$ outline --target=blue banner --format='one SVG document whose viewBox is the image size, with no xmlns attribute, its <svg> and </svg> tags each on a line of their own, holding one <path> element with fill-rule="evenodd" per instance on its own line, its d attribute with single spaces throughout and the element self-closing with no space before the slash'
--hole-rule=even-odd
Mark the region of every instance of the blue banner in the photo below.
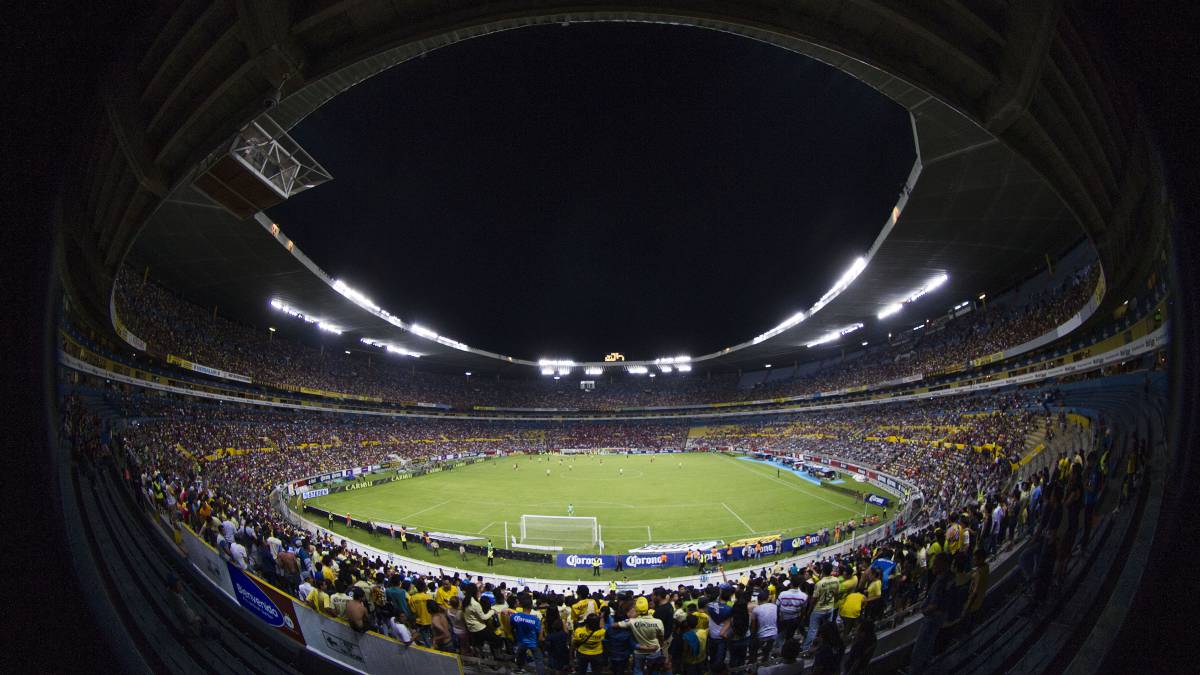
<svg viewBox="0 0 1200 675">
<path fill-rule="evenodd" d="M 890 500 L 887 498 L 873 493 L 869 493 L 866 498 L 867 502 L 880 507 L 886 507 L 890 504 Z"/>
<path fill-rule="evenodd" d="M 228 570 L 236 599 L 240 605 L 265 622 L 274 627 L 284 627 L 287 619 L 283 611 L 259 587 L 238 567 L 227 561 Z"/>
<path fill-rule="evenodd" d="M 810 533 L 812 534 L 801 535 L 783 540 L 783 551 L 798 551 L 820 545 L 821 541 L 821 537 L 819 533 Z"/>
</svg>

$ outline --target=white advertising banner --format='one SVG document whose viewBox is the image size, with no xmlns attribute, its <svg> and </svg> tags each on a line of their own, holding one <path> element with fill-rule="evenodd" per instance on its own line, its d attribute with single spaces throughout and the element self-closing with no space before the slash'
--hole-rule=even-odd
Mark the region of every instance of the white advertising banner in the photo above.
<svg viewBox="0 0 1200 675">
<path fill-rule="evenodd" d="M 396 673 L 418 675 L 460 675 L 462 671 L 459 660 L 455 655 L 441 653 L 415 646 L 406 646 L 394 640 L 374 634 L 356 632 L 347 623 L 321 615 L 310 608 L 297 603 L 296 612 L 302 633 L 309 648 L 327 658 L 360 672 L 369 673 Z"/>
</svg>

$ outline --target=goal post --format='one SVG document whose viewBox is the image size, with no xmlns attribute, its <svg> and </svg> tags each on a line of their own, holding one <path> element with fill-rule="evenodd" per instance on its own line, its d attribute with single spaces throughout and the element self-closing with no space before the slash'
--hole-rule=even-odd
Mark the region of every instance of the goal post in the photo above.
<svg viewBox="0 0 1200 675">
<path fill-rule="evenodd" d="M 600 540 L 598 520 L 594 517 L 554 516 L 522 514 L 520 522 L 520 539 L 522 543 L 547 543 L 585 545 L 593 547 L 597 546 Z"/>
</svg>

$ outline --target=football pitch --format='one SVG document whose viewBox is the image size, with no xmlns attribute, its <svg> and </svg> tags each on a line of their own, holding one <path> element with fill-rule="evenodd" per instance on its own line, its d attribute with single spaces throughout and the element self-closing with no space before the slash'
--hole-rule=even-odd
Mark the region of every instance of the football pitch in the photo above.
<svg viewBox="0 0 1200 675">
<path fill-rule="evenodd" d="M 570 504 L 576 516 L 596 517 L 606 553 L 620 553 L 650 543 L 692 542 L 719 539 L 727 542 L 758 535 L 795 536 L 883 510 L 837 491 L 824 488 L 785 469 L 719 454 L 684 453 L 652 455 L 548 455 L 497 458 L 433 474 L 311 499 L 308 504 L 354 518 L 401 524 L 413 529 L 479 536 L 478 545 L 490 538 L 497 548 L 509 548 L 509 537 L 520 537 L 521 515 L 566 516 Z M 436 559 L 419 544 L 410 543 L 407 552 L 385 534 L 374 536 L 334 522 L 335 533 L 414 558 L 482 572 L 486 561 L 475 556 L 462 563 L 456 550 L 443 550 Z M 564 579 L 577 579 L 582 571 L 540 563 L 497 558 L 489 573 Z M 683 568 L 628 570 L 617 575 L 605 569 L 604 577 L 651 578 L 690 573 Z M 590 542 L 559 542 L 530 538 L 527 543 L 563 545 L 563 552 L 594 553 Z M 860 492 L 881 490 L 845 478 L 841 485 Z"/>
</svg>

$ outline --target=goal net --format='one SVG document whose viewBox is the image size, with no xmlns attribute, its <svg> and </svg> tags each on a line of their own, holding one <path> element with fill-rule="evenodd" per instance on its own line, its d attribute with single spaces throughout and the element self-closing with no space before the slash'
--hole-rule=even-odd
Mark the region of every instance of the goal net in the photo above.
<svg viewBox="0 0 1200 675">
<path fill-rule="evenodd" d="M 576 517 L 533 515 L 522 515 L 520 522 L 520 538 L 522 543 L 567 545 L 571 544 L 580 545 L 597 546 L 600 540 L 598 521 L 595 517 Z"/>
</svg>

